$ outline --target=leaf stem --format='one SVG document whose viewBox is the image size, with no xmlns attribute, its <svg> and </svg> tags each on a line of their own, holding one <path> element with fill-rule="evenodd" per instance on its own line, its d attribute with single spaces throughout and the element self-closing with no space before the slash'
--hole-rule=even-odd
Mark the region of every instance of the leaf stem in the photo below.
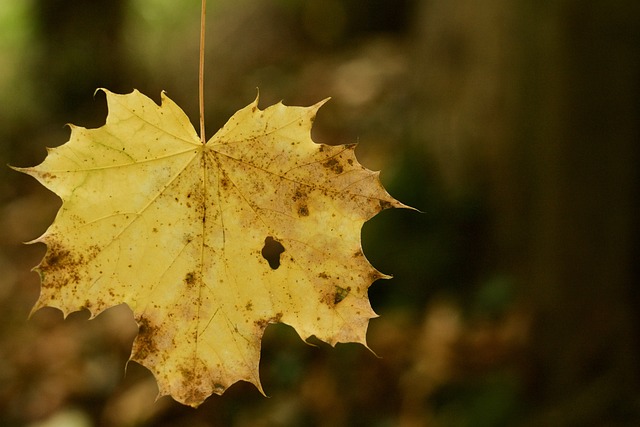
<svg viewBox="0 0 640 427">
<path fill-rule="evenodd" d="M 205 34 L 206 12 L 206 0 L 202 0 L 201 7 L 200 43 L 199 54 L 199 104 L 200 126 L 200 135 L 202 144 L 206 144 L 204 117 L 204 72 Z"/>
</svg>

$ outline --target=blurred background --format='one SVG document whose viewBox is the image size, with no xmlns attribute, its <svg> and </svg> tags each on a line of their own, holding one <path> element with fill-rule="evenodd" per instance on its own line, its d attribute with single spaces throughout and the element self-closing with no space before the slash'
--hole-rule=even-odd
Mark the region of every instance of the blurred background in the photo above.
<svg viewBox="0 0 640 427">
<path fill-rule="evenodd" d="M 368 343 L 380 358 L 356 344 L 307 346 L 288 325 L 270 325 L 263 341 L 261 377 L 268 399 L 247 383 L 237 383 L 222 396 L 212 396 L 197 411 L 160 397 L 151 373 L 135 363 L 126 364 L 136 330 L 129 308 L 119 305 L 88 322 L 88 312 L 74 313 L 64 320 L 59 310 L 43 309 L 27 319 L 39 291 L 39 278 L 29 270 L 41 260 L 45 245 L 21 245 L 45 232 L 59 206 L 59 200 L 28 176 L 0 167 L 0 425 L 33 427 L 162 426 L 640 426 L 640 175 L 640 3 L 636 1 L 418 0 L 209 0 L 206 61 L 206 123 L 209 136 L 259 92 L 261 108 L 282 100 L 288 105 L 310 105 L 331 95 L 315 122 L 314 140 L 329 144 L 360 143 L 356 152 L 364 166 L 382 171 L 381 179 L 394 197 L 423 211 L 384 211 L 363 227 L 363 247 L 372 264 L 395 279 L 376 283 L 369 289 L 373 307 L 381 316 L 370 323 Z M 43 161 L 46 150 L 69 140 L 67 123 L 96 128 L 105 122 L 106 104 L 98 86 L 125 94 L 136 88 L 158 101 L 162 89 L 198 124 L 197 73 L 200 1 L 161 0 L 0 0 L 0 163 L 27 167 Z"/>
</svg>

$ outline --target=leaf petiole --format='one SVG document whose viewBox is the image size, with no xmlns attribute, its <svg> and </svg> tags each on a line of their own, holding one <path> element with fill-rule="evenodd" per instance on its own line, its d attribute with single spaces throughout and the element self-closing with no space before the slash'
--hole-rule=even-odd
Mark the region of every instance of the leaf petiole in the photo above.
<svg viewBox="0 0 640 427">
<path fill-rule="evenodd" d="M 199 105 L 200 127 L 200 136 L 202 144 L 206 144 L 204 117 L 204 55 L 206 16 L 206 0 L 202 0 L 201 13 L 200 38 L 199 59 Z"/>
</svg>

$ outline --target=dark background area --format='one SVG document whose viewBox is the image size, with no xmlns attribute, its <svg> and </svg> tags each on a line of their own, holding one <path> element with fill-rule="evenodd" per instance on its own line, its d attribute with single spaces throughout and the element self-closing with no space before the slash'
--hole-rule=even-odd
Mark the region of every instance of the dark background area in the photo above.
<svg viewBox="0 0 640 427">
<path fill-rule="evenodd" d="M 5 426 L 631 426 L 640 425 L 640 208 L 640 5 L 637 1 L 417 0 L 209 0 L 206 63 L 206 120 L 209 137 L 237 110 L 253 100 L 259 86 L 262 108 L 282 99 L 288 105 L 310 105 L 330 95 L 333 99 L 320 110 L 314 129 L 315 141 L 333 144 L 359 142 L 358 157 L 367 168 L 382 171 L 381 179 L 392 195 L 424 213 L 401 210 L 384 211 L 363 227 L 363 247 L 372 264 L 395 279 L 373 283 L 369 295 L 380 317 L 370 323 L 368 343 L 380 358 L 356 344 L 307 346 L 285 324 L 268 327 L 262 348 L 261 379 L 269 399 L 247 384 L 237 383 L 222 396 L 211 396 L 197 411 L 160 397 L 151 373 L 133 362 L 126 366 L 136 329 L 130 310 L 118 305 L 90 321 L 85 311 L 65 318 L 55 309 L 42 309 L 27 319 L 39 291 L 39 277 L 29 270 L 44 256 L 44 245 L 21 245 L 43 233 L 54 217 L 60 201 L 30 177 L 0 167 L 0 423 Z M 158 101 L 162 89 L 198 124 L 197 73 L 200 2 L 196 1 L 144 0 L 32 0 L 0 2 L 0 163 L 27 167 L 42 162 L 48 147 L 64 144 L 70 134 L 65 122 L 92 128 L 105 123 L 106 104 L 98 86 L 123 94 L 136 88 Z"/>
</svg>

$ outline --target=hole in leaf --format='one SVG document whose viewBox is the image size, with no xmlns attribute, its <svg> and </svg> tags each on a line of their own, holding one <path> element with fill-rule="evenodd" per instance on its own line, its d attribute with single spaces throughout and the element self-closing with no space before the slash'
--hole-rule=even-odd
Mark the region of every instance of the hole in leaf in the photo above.
<svg viewBox="0 0 640 427">
<path fill-rule="evenodd" d="M 268 262 L 270 267 L 275 270 L 280 267 L 280 256 L 285 250 L 284 246 L 279 242 L 269 235 L 265 240 L 264 248 L 263 246 L 261 253 L 264 258 Z"/>
<path fill-rule="evenodd" d="M 334 296 L 334 304 L 336 305 L 345 299 L 351 290 L 351 287 L 343 288 L 339 286 L 335 286 L 336 290 Z"/>
</svg>

